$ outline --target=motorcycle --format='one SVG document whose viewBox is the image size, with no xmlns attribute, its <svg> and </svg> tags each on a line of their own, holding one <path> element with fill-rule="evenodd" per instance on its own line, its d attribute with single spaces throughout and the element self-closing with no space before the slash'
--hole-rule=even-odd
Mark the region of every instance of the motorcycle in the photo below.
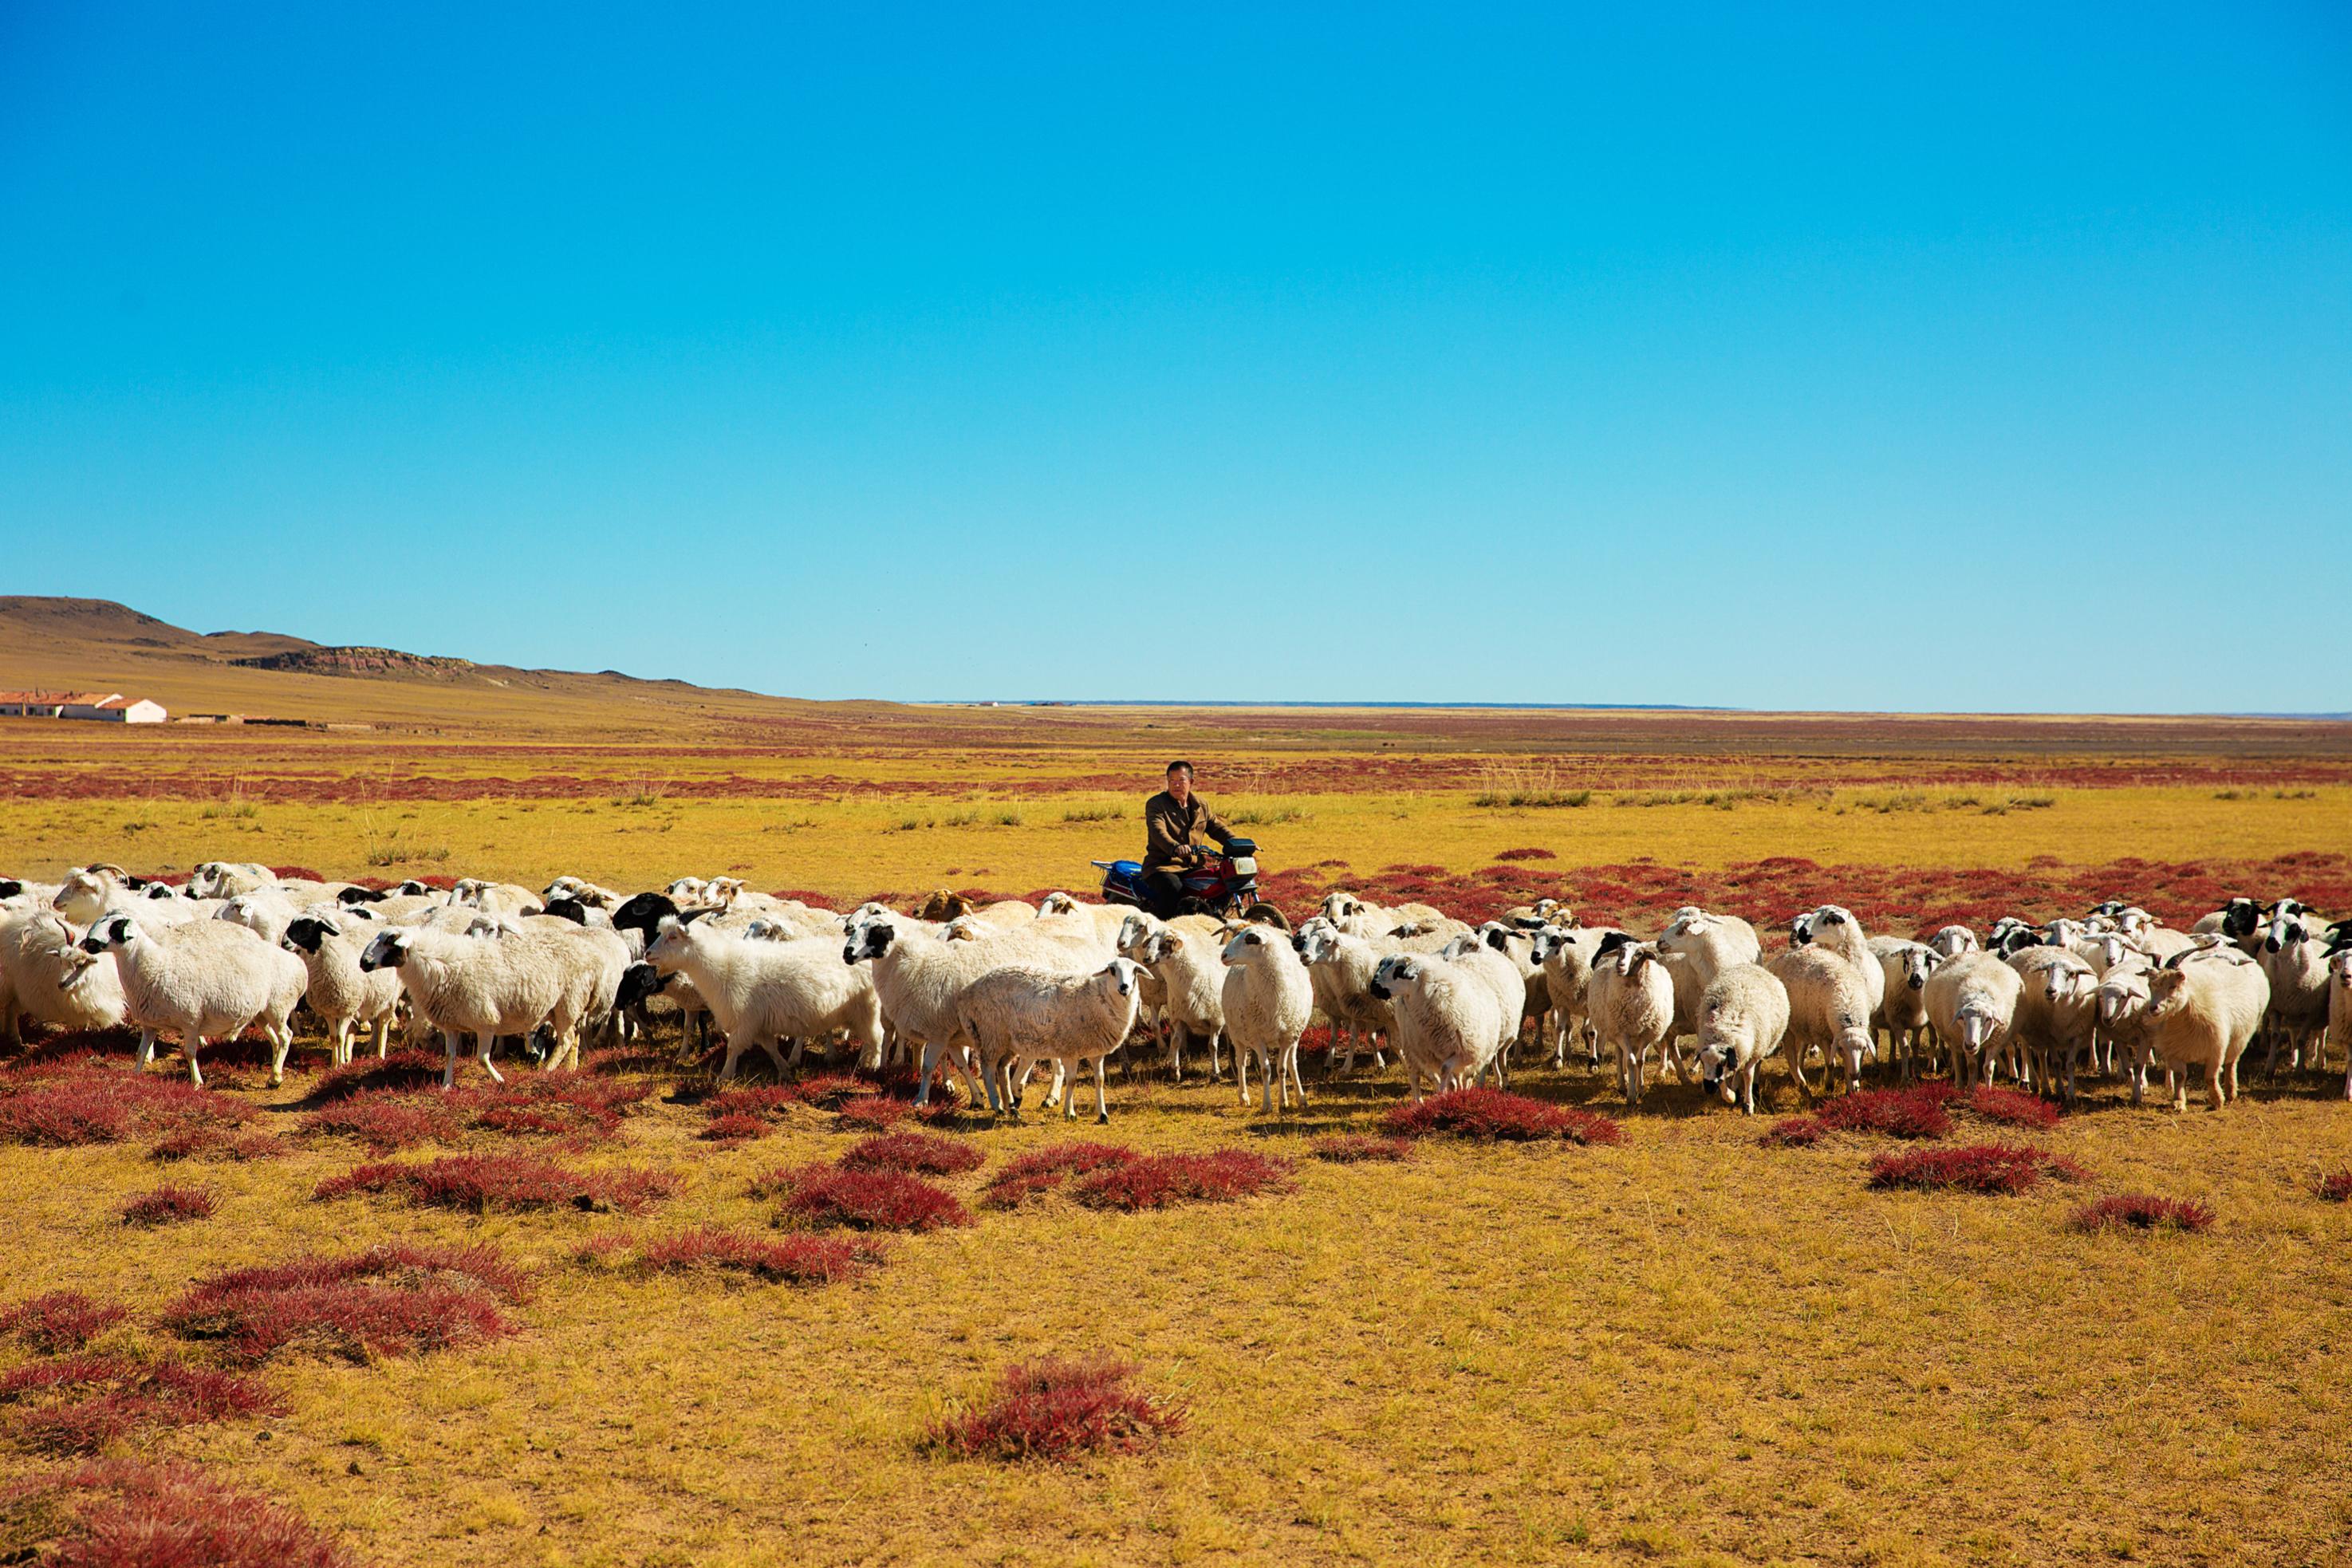
<svg viewBox="0 0 2352 1568">
<path fill-rule="evenodd" d="M 1194 865 L 1181 871 L 1184 893 L 1177 913 L 1206 913 L 1224 918 L 1242 916 L 1259 903 L 1255 841 L 1235 837 L 1221 849 L 1199 845 L 1192 847 L 1198 858 Z M 1100 893 L 1105 902 L 1150 910 L 1141 863 L 1131 858 L 1090 862 L 1104 873 Z"/>
</svg>

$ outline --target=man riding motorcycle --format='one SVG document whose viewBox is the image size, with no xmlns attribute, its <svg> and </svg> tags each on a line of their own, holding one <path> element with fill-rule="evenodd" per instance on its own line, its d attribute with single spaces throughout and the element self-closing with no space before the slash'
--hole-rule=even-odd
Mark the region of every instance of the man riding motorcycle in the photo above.
<svg viewBox="0 0 2352 1568">
<path fill-rule="evenodd" d="M 1178 914 L 1185 894 L 1181 871 L 1199 864 L 1202 858 L 1194 847 L 1204 834 L 1224 847 L 1237 837 L 1192 790 L 1193 770 L 1189 763 L 1179 759 L 1167 764 L 1165 790 L 1151 796 L 1146 804 L 1147 846 L 1142 860 L 1142 889 L 1149 910 L 1162 920 Z"/>
</svg>

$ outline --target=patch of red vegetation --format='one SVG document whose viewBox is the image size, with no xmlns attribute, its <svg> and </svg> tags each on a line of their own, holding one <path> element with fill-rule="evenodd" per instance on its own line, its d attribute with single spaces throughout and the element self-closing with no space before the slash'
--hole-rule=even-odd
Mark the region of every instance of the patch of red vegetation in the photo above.
<svg viewBox="0 0 2352 1568">
<path fill-rule="evenodd" d="M 625 1111 L 651 1094 L 651 1085 L 616 1080 L 583 1071 L 566 1070 L 519 1073 L 506 1081 L 457 1091 L 449 1096 L 478 1129 L 505 1134 L 560 1136 L 579 1142 L 610 1140 L 618 1134 Z"/>
<path fill-rule="evenodd" d="M 1908 1087 L 1859 1091 L 1825 1101 L 1811 1115 L 1781 1119 L 1761 1135 L 1761 1142 L 1788 1148 L 1810 1146 L 1830 1132 L 1846 1131 L 1908 1139 L 1927 1139 L 1943 1136 L 1952 1129 L 1947 1107 L 1954 1093 L 1950 1086 L 1940 1082 Z"/>
<path fill-rule="evenodd" d="M 984 1208 L 1015 1209 L 1033 1198 L 1061 1189 L 1069 1179 L 1100 1170 L 1130 1163 L 1142 1156 L 1126 1146 L 1076 1142 L 1050 1146 L 1014 1157 L 1004 1164 L 984 1187 L 980 1200 Z"/>
<path fill-rule="evenodd" d="M 347 1136 L 362 1141 L 373 1153 L 383 1154 L 421 1142 L 456 1143 L 463 1128 L 457 1107 L 440 1090 L 415 1093 L 385 1089 L 364 1089 L 337 1098 L 304 1117 L 299 1128 L 304 1133 Z"/>
<path fill-rule="evenodd" d="M 1478 1140 L 1520 1142 L 1561 1139 L 1585 1145 L 1621 1143 L 1623 1130 L 1607 1116 L 1486 1087 L 1471 1087 L 1433 1095 L 1419 1102 L 1400 1104 L 1383 1115 L 1383 1127 L 1391 1136 L 1416 1138 L 1442 1135 Z"/>
<path fill-rule="evenodd" d="M 1495 860 L 1505 862 L 1551 861 L 1558 858 L 1556 852 L 1539 847 L 1519 847 L 1496 851 Z"/>
<path fill-rule="evenodd" d="M 698 1136 L 705 1141 L 732 1144 L 738 1144 L 765 1136 L 769 1131 L 769 1123 L 759 1116 L 740 1112 L 732 1112 L 713 1117 Z"/>
<path fill-rule="evenodd" d="M 44 1568 L 352 1568 L 352 1561 L 332 1541 L 291 1511 L 255 1495 L 232 1491 L 192 1466 L 152 1466 L 130 1460 L 110 1459 L 18 1481 L 0 1489 L 0 1519 L 40 1521 Z"/>
<path fill-rule="evenodd" d="M 772 1238 L 708 1225 L 641 1244 L 635 1262 L 646 1270 L 663 1272 L 711 1270 L 749 1275 L 772 1282 L 800 1285 L 828 1284 L 861 1277 L 886 1256 L 880 1245 L 871 1240 L 795 1233 Z"/>
<path fill-rule="evenodd" d="M 1315 1140 L 1310 1148 L 1314 1158 L 1330 1163 L 1399 1162 L 1410 1159 L 1414 1152 L 1414 1144 L 1410 1139 L 1400 1137 L 1385 1138 L 1361 1133 L 1328 1136 Z"/>
<path fill-rule="evenodd" d="M 152 1226 L 208 1218 L 215 1212 L 215 1200 L 208 1189 L 186 1184 L 167 1183 L 125 1203 L 120 1211 L 124 1223 L 134 1226 Z"/>
<path fill-rule="evenodd" d="M 2024 1145 L 1989 1143 L 1887 1153 L 1872 1161 L 1868 1185 L 1879 1189 L 1953 1190 L 1998 1194 L 2023 1193 L 2037 1187 L 2045 1177 L 2069 1181 L 2082 1180 L 2088 1173 L 2072 1161 Z"/>
<path fill-rule="evenodd" d="M 112 1355 L 83 1353 L 25 1363 L 0 1376 L 0 1405 L 30 1405 L 13 1422 L 16 1434 L 33 1447 L 51 1454 L 88 1454 L 136 1429 L 197 1425 L 284 1410 L 282 1403 L 257 1381 L 236 1373 L 197 1366 L 169 1357 L 147 1363 Z"/>
<path fill-rule="evenodd" d="M 2063 1118 L 2060 1107 L 2032 1093 L 1980 1083 L 1958 1103 L 1969 1114 L 1995 1123 L 2044 1131 L 2053 1128 Z"/>
<path fill-rule="evenodd" d="M 352 1061 L 325 1068 L 312 1086 L 307 1099 L 313 1104 L 334 1102 L 368 1091 L 414 1090 L 440 1088 L 446 1058 L 420 1051 L 403 1048 L 382 1058 L 356 1057 Z"/>
<path fill-rule="evenodd" d="M 877 1095 L 866 1098 L 850 1100 L 840 1105 L 837 1114 L 838 1124 L 845 1130 L 886 1131 L 910 1115 L 914 1109 L 908 1100 Z"/>
<path fill-rule="evenodd" d="M 896 1171 L 912 1174 L 938 1176 L 965 1173 L 980 1168 L 985 1157 L 970 1144 L 909 1130 L 865 1139 L 843 1153 L 836 1162 L 843 1169 L 856 1171 Z"/>
<path fill-rule="evenodd" d="M 242 1162 L 278 1158 L 291 1152 L 287 1143 L 268 1132 L 236 1134 L 214 1126 L 185 1129 L 167 1135 L 150 1147 L 150 1158 L 166 1162 L 203 1157 L 215 1157 Z"/>
<path fill-rule="evenodd" d="M 880 1091 L 878 1085 L 865 1079 L 846 1075 L 828 1074 L 807 1079 L 789 1087 L 793 1100 L 823 1110 L 840 1111 L 850 1100 L 877 1095 Z"/>
<path fill-rule="evenodd" d="M 785 1215 L 809 1227 L 919 1232 L 972 1224 L 972 1217 L 955 1194 L 929 1182 L 895 1171 L 850 1171 L 821 1164 L 772 1173 L 755 1184 L 755 1191 L 782 1190 Z"/>
<path fill-rule="evenodd" d="M 1147 1156 L 1101 1168 L 1074 1182 L 1069 1195 L 1089 1208 L 1127 1212 L 1152 1211 L 1185 1204 L 1234 1202 L 1265 1193 L 1287 1191 L 1294 1185 L 1290 1161 L 1239 1149 L 1227 1149 L 1206 1154 L 1180 1153 Z"/>
<path fill-rule="evenodd" d="M 2335 1202 L 2352 1201 L 2352 1167 L 2342 1171 L 2323 1174 L 2315 1184 L 2315 1194 L 2325 1201 Z"/>
<path fill-rule="evenodd" d="M 932 1452 L 966 1458 L 1066 1461 L 1094 1453 L 1138 1453 L 1184 1429 L 1185 1407 L 1130 1389 L 1134 1365 L 1104 1356 L 1077 1360 L 1046 1359 L 1008 1368 L 987 1403 L 975 1411 L 933 1424 L 926 1432 L 923 1445 Z"/>
<path fill-rule="evenodd" d="M 2133 1194 L 2105 1197 L 2078 1207 L 2069 1218 L 2069 1228 L 2084 1233 L 2128 1229 L 2150 1230 L 2164 1229 L 2197 1233 L 2210 1229 L 2215 1218 L 2214 1211 L 2201 1201 L 2171 1199 L 2153 1194 Z"/>
<path fill-rule="evenodd" d="M 395 1195 L 415 1205 L 456 1209 L 471 1213 L 519 1212 L 570 1205 L 584 1209 L 612 1208 L 635 1215 L 675 1193 L 675 1179 L 665 1173 L 641 1169 L 574 1171 L 533 1155 L 509 1154 L 457 1154 L 425 1163 L 374 1162 L 320 1183 L 314 1191 L 315 1198 L 330 1199 L 355 1193 Z"/>
<path fill-rule="evenodd" d="M 196 1088 L 180 1077 L 81 1059 L 52 1066 L 34 1075 L 21 1087 L 0 1091 L 0 1142 L 55 1148 L 111 1143 L 202 1128 L 225 1129 L 253 1119 L 257 1109 L 241 1099 Z"/>
<path fill-rule="evenodd" d="M 201 1280 L 164 1311 L 162 1326 L 184 1339 L 216 1341 L 229 1359 L 253 1363 L 291 1348 L 360 1362 L 377 1356 L 415 1355 L 514 1331 L 499 1307 L 528 1299 L 529 1278 L 492 1248 L 385 1246 L 341 1258 L 304 1258 L 278 1265 L 228 1271 Z"/>
<path fill-rule="evenodd" d="M 79 1350 L 101 1331 L 128 1316 L 125 1309 L 116 1304 L 99 1304 L 79 1291 L 58 1290 L 36 1297 L 0 1311 L 0 1334 L 14 1334 L 32 1351 L 46 1355 Z"/>
<path fill-rule="evenodd" d="M 749 1115 L 775 1120 L 792 1106 L 803 1103 L 794 1085 L 753 1085 L 722 1089 L 709 1095 L 701 1101 L 702 1108 L 709 1116 Z"/>
</svg>

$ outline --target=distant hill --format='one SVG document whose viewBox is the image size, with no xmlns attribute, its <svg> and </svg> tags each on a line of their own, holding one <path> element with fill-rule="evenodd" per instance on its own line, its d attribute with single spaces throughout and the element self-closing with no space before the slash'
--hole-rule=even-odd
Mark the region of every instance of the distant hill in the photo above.
<svg viewBox="0 0 2352 1568">
<path fill-rule="evenodd" d="M 0 595 L 0 688 L 104 688 L 160 701 L 176 717 L 198 713 L 228 713 L 407 730 L 578 734 L 586 730 L 617 737 L 721 731 L 828 719 L 845 722 L 877 704 L 820 704 L 669 680 L 644 680 L 609 670 L 594 673 L 522 668 L 374 647 L 329 646 L 267 631 L 196 633 L 114 602 L 91 598 Z"/>
</svg>

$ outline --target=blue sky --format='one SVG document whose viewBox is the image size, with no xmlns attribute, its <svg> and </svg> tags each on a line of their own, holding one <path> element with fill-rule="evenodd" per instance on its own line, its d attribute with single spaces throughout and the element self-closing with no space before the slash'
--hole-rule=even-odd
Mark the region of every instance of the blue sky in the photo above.
<svg viewBox="0 0 2352 1568">
<path fill-rule="evenodd" d="M 2342 710 L 2352 500 L 2352 13 L 2336 5 L 1511 8 L 152 6 L 0 2 L 0 591 L 107 595 L 178 622 L 822 696 L 1627 701 L 1845 709 Z"/>
</svg>

